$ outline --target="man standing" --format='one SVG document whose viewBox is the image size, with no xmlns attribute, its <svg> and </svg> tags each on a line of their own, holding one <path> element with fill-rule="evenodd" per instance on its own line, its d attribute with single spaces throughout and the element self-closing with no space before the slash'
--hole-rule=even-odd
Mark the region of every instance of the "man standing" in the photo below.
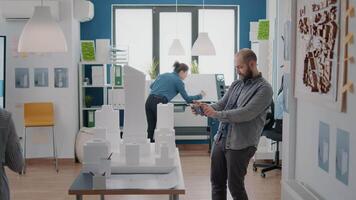
<svg viewBox="0 0 356 200">
<path fill-rule="evenodd" d="M 272 101 L 272 97 L 273 93 L 271 85 L 263 78 L 257 67 L 257 58 L 254 52 L 249 49 L 243 49 L 235 55 L 236 70 L 241 79 L 233 82 L 225 96 L 218 102 L 210 106 L 202 103 L 197 103 L 196 106 L 200 106 L 206 116 L 218 119 L 220 122 L 218 132 L 215 139 L 211 157 L 211 173 L 212 195 L 212 200 L 226 200 L 227 196 L 227 184 L 234 200 L 247 200 L 248 196 L 245 189 L 244 180 L 249 162 L 255 153 L 265 123 L 266 111 Z"/>
<path fill-rule="evenodd" d="M 4 167 L 6 166 L 14 172 L 21 173 L 24 165 L 24 161 L 23 159 L 22 152 L 20 144 L 19 139 L 15 130 L 15 127 L 10 113 L 0 108 L 0 200 L 10 200 L 10 191 L 7 178 Z"/>
</svg>

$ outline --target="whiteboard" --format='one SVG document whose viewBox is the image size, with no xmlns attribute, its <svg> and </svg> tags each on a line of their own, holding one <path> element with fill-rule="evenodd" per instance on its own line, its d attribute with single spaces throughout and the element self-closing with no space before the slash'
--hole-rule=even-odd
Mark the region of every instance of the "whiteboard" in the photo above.
<svg viewBox="0 0 356 200">
<path fill-rule="evenodd" d="M 218 101 L 216 78 L 215 74 L 191 74 L 183 81 L 185 85 L 185 88 L 189 96 L 191 96 L 199 94 L 203 90 L 206 94 L 206 96 L 201 100 L 199 101 L 205 101 L 214 102 Z M 184 100 L 179 93 L 177 96 L 173 98 L 172 102 L 180 102 L 184 101 Z"/>
</svg>

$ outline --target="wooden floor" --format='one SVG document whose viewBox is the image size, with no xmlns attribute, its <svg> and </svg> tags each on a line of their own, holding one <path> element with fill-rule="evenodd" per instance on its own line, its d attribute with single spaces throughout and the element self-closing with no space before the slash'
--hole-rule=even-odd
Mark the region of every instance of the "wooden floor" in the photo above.
<svg viewBox="0 0 356 200">
<path fill-rule="evenodd" d="M 74 179 L 79 173 L 81 166 L 68 161 L 60 164 L 60 171 L 57 175 L 51 162 L 46 161 L 28 164 L 26 175 L 19 176 L 7 170 L 11 189 L 11 200 L 74 200 L 74 196 L 68 196 L 68 189 Z M 181 159 L 186 188 L 186 195 L 179 196 L 182 200 L 209 200 L 211 191 L 209 178 L 210 168 L 210 159 L 208 153 L 201 153 L 181 152 Z M 274 171 L 267 173 L 267 178 L 262 178 L 258 172 L 253 171 L 250 165 L 245 181 L 250 200 L 280 200 L 280 181 L 281 175 L 280 171 Z M 168 200 L 168 196 L 106 196 L 106 199 L 135 200 L 140 199 L 144 200 L 153 199 L 157 200 L 162 199 Z M 85 200 L 100 199 L 95 196 L 84 196 Z"/>
</svg>

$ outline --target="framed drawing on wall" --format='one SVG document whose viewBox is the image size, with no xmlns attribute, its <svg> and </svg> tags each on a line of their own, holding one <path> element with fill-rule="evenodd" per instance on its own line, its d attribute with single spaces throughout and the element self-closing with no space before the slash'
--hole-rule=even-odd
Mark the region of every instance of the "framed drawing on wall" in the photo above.
<svg viewBox="0 0 356 200">
<path fill-rule="evenodd" d="M 55 68 L 54 71 L 54 87 L 57 88 L 68 88 L 68 69 L 66 68 Z"/>
<path fill-rule="evenodd" d="M 295 91 L 295 96 L 298 98 L 308 98 L 319 104 L 323 104 L 328 106 L 337 108 L 338 86 L 340 43 L 340 0 L 301 0 L 297 2 L 297 21 L 296 48 Z"/>
<path fill-rule="evenodd" d="M 28 88 L 30 87 L 29 78 L 29 68 L 15 68 L 15 88 Z"/>
<path fill-rule="evenodd" d="M 48 68 L 35 68 L 34 71 L 34 86 L 37 87 L 48 87 Z"/>
</svg>

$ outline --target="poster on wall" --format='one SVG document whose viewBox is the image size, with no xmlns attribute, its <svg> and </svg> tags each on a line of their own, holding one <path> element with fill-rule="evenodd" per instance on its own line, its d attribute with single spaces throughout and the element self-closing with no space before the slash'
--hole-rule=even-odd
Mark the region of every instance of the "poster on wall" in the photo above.
<svg viewBox="0 0 356 200">
<path fill-rule="evenodd" d="M 290 60 L 291 46 L 291 21 L 289 20 L 287 20 L 284 24 L 282 40 L 283 40 L 283 57 L 285 61 L 289 61 Z"/>
<path fill-rule="evenodd" d="M 0 108 L 4 108 L 5 107 L 4 103 L 5 105 L 5 59 L 6 41 L 5 36 L 0 36 Z"/>
<path fill-rule="evenodd" d="M 34 83 L 35 87 L 48 87 L 48 69 L 46 68 L 35 68 L 34 71 Z"/>
<path fill-rule="evenodd" d="M 283 110 L 285 113 L 289 113 L 289 103 L 290 87 L 291 77 L 290 73 L 287 73 L 283 75 Z"/>
<path fill-rule="evenodd" d="M 15 68 L 15 87 L 18 88 L 29 88 L 29 69 L 27 68 Z"/>
<path fill-rule="evenodd" d="M 349 156 L 350 150 L 350 136 L 349 132 L 346 131 L 341 129 L 337 129 L 336 148 L 336 178 L 340 181 L 346 185 L 348 185 L 349 181 L 349 162 L 350 154 Z"/>
<path fill-rule="evenodd" d="M 319 125 L 319 135 L 318 154 L 318 164 L 320 168 L 327 172 L 329 172 L 329 161 L 330 133 L 330 126 L 327 124 L 323 122 L 320 122 Z"/>
<path fill-rule="evenodd" d="M 55 68 L 54 71 L 54 78 L 55 76 L 54 83 L 54 87 L 57 88 L 68 88 L 68 69 L 66 68 Z"/>
<path fill-rule="evenodd" d="M 300 0 L 297 4 L 298 13 L 297 11 L 298 19 L 296 40 L 296 46 L 297 56 L 296 61 L 295 94 L 297 98 L 310 97 L 319 104 L 322 103 L 332 104 L 337 101 L 338 85 L 338 76 L 339 42 L 340 38 L 339 34 L 340 20 L 340 0 Z"/>
</svg>

